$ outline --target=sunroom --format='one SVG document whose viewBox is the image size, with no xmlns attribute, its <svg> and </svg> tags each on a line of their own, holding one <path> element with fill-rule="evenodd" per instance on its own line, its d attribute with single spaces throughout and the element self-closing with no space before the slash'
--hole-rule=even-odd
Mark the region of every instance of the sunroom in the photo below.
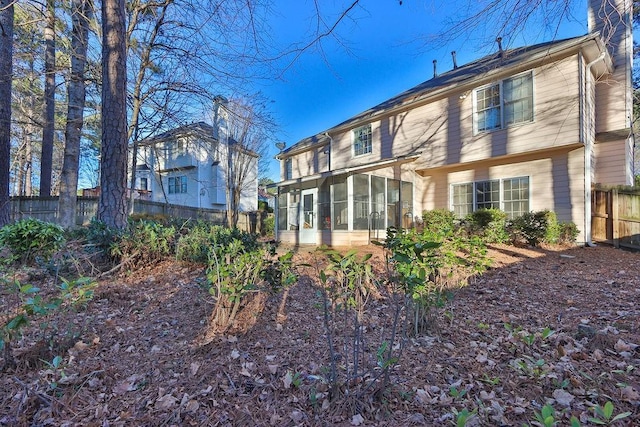
<svg viewBox="0 0 640 427">
<path fill-rule="evenodd" d="M 323 244 L 337 246 L 369 243 L 371 239 L 384 238 L 386 234 L 386 228 L 391 226 L 402 227 L 412 227 L 414 212 L 414 183 L 406 179 L 397 179 L 376 170 L 376 174 L 360 173 L 345 173 L 320 177 L 302 182 L 282 183 L 278 186 L 278 193 L 276 215 L 276 226 L 277 239 L 286 243 L 301 244 Z"/>
</svg>

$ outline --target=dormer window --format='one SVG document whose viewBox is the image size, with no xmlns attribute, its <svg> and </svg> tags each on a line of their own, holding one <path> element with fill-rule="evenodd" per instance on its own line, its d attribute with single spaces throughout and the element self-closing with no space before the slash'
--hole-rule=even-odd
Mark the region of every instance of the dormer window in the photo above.
<svg viewBox="0 0 640 427">
<path fill-rule="evenodd" d="M 533 83 L 532 72 L 527 72 L 478 89 L 474 91 L 474 122 L 476 132 L 484 132 L 504 128 L 511 125 L 529 122 L 533 121 Z"/>
<path fill-rule="evenodd" d="M 367 154 L 372 153 L 372 137 L 371 124 L 363 126 L 353 130 L 353 150 L 354 156 L 359 156 Z"/>
</svg>

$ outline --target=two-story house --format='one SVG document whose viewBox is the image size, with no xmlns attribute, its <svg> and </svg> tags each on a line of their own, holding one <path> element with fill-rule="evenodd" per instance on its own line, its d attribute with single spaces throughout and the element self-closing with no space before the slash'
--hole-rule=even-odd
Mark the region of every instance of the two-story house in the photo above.
<svg viewBox="0 0 640 427">
<path fill-rule="evenodd" d="M 198 122 L 176 128 L 139 142 L 136 166 L 136 190 L 138 197 L 153 201 L 200 208 L 227 210 L 228 192 L 235 187 L 240 185 L 239 211 L 257 211 L 258 193 L 258 155 L 243 148 L 231 138 L 218 137 L 215 127 L 203 122 Z"/>
<path fill-rule="evenodd" d="M 283 242 L 309 244 L 349 245 L 367 243 L 373 231 L 382 238 L 387 226 L 411 226 L 424 210 L 446 207 L 460 217 L 480 208 L 499 208 L 513 218 L 527 211 L 548 209 L 555 211 L 560 221 L 574 221 L 580 230 L 579 242 L 590 242 L 592 183 L 631 184 L 633 137 L 631 127 L 632 105 L 631 65 L 632 61 L 631 2 L 627 0 L 604 2 L 591 0 L 589 4 L 589 35 L 514 49 L 498 49 L 496 53 L 459 67 L 455 65 L 448 71 L 432 78 L 323 132 L 302 140 L 279 153 L 282 181 L 277 184 L 277 238 Z"/>
</svg>

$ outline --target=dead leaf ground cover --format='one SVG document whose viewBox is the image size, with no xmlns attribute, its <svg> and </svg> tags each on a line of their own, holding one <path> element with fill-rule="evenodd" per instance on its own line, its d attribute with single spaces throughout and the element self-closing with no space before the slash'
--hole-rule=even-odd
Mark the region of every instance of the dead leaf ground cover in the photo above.
<svg viewBox="0 0 640 427">
<path fill-rule="evenodd" d="M 632 412 L 615 425 L 640 425 L 640 255 L 603 246 L 591 248 L 541 249 L 496 246 L 490 250 L 494 266 L 470 285 L 456 292 L 441 309 L 429 335 L 408 338 L 401 358 L 392 375 L 392 386 L 379 400 L 346 403 L 324 401 L 322 371 L 329 362 L 315 268 L 304 268 L 298 284 L 290 289 L 284 301 L 282 295 L 269 297 L 261 313 L 254 313 L 255 325 L 243 334 L 227 334 L 201 346 L 213 302 L 207 290 L 203 267 L 166 261 L 152 267 L 100 281 L 94 300 L 84 309 L 55 321 L 61 329 L 77 331 L 78 339 L 57 345 L 56 352 L 64 357 L 57 367 L 45 364 L 55 355 L 40 340 L 33 324 L 14 350 L 19 367 L 0 374 L 0 425 L 37 426 L 157 426 L 444 425 L 455 422 L 455 413 L 465 409 L 479 412 L 467 425 L 520 425 L 535 421 L 535 414 L 546 402 L 554 407 L 559 425 L 568 425 L 571 414 L 589 426 L 594 406 L 612 402 L 616 413 Z M 379 331 L 389 327 L 391 313 L 384 299 L 369 301 L 365 325 L 373 348 Z M 307 248 L 297 252 L 296 261 L 314 264 L 318 257 Z M 34 271 L 23 274 L 22 280 L 38 281 L 43 288 L 52 280 Z M 378 247 L 362 247 L 361 252 L 374 252 L 373 261 L 382 272 L 383 256 Z M 2 307 L 7 307 L 10 294 L 1 290 Z"/>
</svg>

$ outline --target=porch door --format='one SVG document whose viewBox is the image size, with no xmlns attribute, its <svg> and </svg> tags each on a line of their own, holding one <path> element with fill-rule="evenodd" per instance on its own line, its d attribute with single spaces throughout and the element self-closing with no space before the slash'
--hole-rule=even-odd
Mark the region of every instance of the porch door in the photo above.
<svg viewBox="0 0 640 427">
<path fill-rule="evenodd" d="M 299 243 L 304 244 L 315 244 L 317 241 L 317 225 L 316 202 L 317 189 L 308 189 L 303 191 L 302 189 L 299 216 Z"/>
</svg>

